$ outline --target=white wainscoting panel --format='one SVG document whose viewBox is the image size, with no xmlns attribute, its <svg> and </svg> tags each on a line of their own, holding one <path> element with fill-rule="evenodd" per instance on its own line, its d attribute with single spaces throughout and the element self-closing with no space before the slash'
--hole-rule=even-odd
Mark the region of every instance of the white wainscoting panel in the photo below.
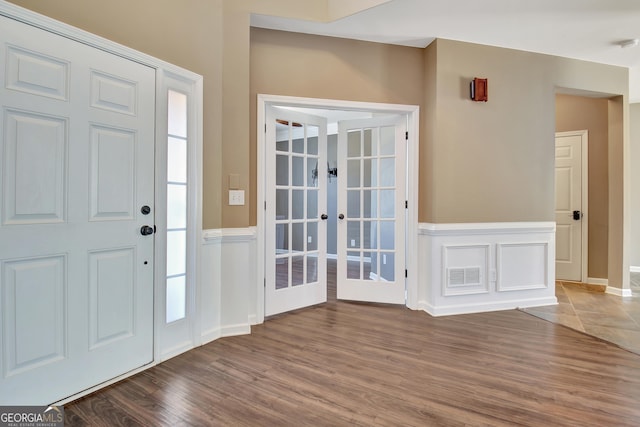
<svg viewBox="0 0 640 427">
<path fill-rule="evenodd" d="M 254 285 L 256 281 L 256 231 L 254 226 L 248 228 L 203 230 L 203 241 L 201 271 L 201 294 L 200 307 L 203 344 L 221 337 L 245 334 L 250 333 L 252 313 L 255 317 L 255 296 Z"/>
<path fill-rule="evenodd" d="M 438 316 L 519 308 L 557 304 L 555 293 L 555 222 L 523 222 L 519 223 L 428 224 L 421 224 L 419 240 L 419 308 L 434 316 Z"/>
</svg>

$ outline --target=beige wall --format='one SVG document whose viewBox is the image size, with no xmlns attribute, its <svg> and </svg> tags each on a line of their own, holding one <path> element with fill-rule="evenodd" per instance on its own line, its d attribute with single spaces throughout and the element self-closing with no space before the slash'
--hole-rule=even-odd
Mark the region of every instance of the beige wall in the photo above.
<svg viewBox="0 0 640 427">
<path fill-rule="evenodd" d="M 587 210 L 589 218 L 588 227 L 588 275 L 592 278 L 607 278 L 608 260 L 608 213 L 609 209 L 608 196 L 608 100 L 604 98 L 599 98 L 565 95 L 558 94 L 556 98 L 556 131 L 560 132 L 580 130 L 588 130 L 588 153 L 589 157 L 588 172 L 588 196 L 589 204 Z"/>
<path fill-rule="evenodd" d="M 251 32 L 251 79 L 250 88 L 251 109 L 251 194 L 256 195 L 256 110 L 257 94 L 289 95 L 303 97 L 416 105 L 423 105 L 423 49 L 414 48 L 268 30 L 253 28 Z M 251 214 L 251 225 L 256 223 L 255 208 Z"/>
<path fill-rule="evenodd" d="M 437 222 L 554 221 L 554 179 L 555 89 L 560 87 L 628 95 L 628 75 L 626 69 L 532 53 L 446 40 L 437 40 L 437 67 L 436 114 L 426 126 L 433 126 L 435 134 L 429 162 L 420 166 L 432 170 L 432 180 L 425 183 L 427 188 L 421 188 L 421 194 L 429 194 L 428 202 L 431 206 L 427 214 L 421 212 L 421 221 Z M 488 78 L 488 103 L 471 102 L 468 98 L 468 84 L 473 77 Z"/>
<path fill-rule="evenodd" d="M 553 221 L 553 177 L 554 95 L 556 86 L 623 96 L 620 105 L 612 107 L 613 115 L 628 123 L 628 73 L 626 69 L 550 56 L 439 39 L 430 49 L 403 48 L 353 41 L 255 30 L 253 47 L 249 27 L 249 11 L 297 18 L 323 20 L 328 17 L 328 1 L 270 0 L 192 0 L 187 3 L 167 0 L 108 1 L 88 0 L 45 1 L 39 0 L 12 0 L 19 4 L 199 73 L 205 77 L 204 182 L 203 228 L 244 227 L 255 224 L 255 94 L 260 91 L 289 95 L 416 104 L 423 107 L 423 125 L 421 131 L 420 222 Z M 610 184 L 609 233 L 609 257 L 621 274 L 625 260 L 612 260 L 612 253 L 624 253 L 624 208 L 620 202 L 626 190 L 620 184 L 628 170 L 623 168 Z M 249 204 L 241 207 L 227 207 L 228 174 L 238 174 Z M 489 78 L 489 103 L 475 103 L 468 100 L 468 82 L 474 77 Z M 618 161 L 628 141 L 628 126 L 616 133 L 623 143 L 609 145 L 609 158 Z M 278 55 L 278 70 L 275 59 L 266 54 Z M 435 91 L 435 98 L 424 99 Z M 257 61 L 268 67 L 259 69 Z"/>
</svg>

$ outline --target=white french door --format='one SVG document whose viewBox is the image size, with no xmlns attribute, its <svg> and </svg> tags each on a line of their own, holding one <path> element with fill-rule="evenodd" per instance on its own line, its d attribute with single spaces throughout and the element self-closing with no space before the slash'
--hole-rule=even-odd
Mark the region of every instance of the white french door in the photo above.
<svg viewBox="0 0 640 427">
<path fill-rule="evenodd" d="M 0 17 L 0 113 L 0 202 L 0 404 L 40 405 L 55 402 L 153 361 L 154 171 L 155 69 L 4 17 Z"/>
<path fill-rule="evenodd" d="M 265 315 L 267 316 L 325 302 L 327 297 L 326 278 L 326 187 L 327 162 L 326 157 L 327 123 L 325 118 L 305 114 L 275 107 L 268 107 L 266 113 L 266 169 L 265 264 Z"/>
<path fill-rule="evenodd" d="M 406 173 L 406 115 L 339 122 L 338 149 L 338 182 L 337 295 L 338 299 L 405 304 L 405 269 Z"/>
</svg>

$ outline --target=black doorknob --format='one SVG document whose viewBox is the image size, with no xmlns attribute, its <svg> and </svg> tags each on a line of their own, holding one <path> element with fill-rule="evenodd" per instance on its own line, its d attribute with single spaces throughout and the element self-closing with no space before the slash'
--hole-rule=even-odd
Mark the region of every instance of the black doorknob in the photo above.
<svg viewBox="0 0 640 427">
<path fill-rule="evenodd" d="M 153 227 L 147 225 L 143 225 L 140 230 L 141 234 L 144 236 L 153 234 L 155 230 L 154 229 Z"/>
<path fill-rule="evenodd" d="M 577 210 L 573 211 L 573 220 L 580 220 L 582 218 L 582 214 L 581 211 Z"/>
<path fill-rule="evenodd" d="M 322 214 L 321 217 L 322 220 L 326 220 L 328 219 L 328 215 L 326 214 Z"/>
<path fill-rule="evenodd" d="M 345 219 L 344 218 L 344 214 L 340 213 L 342 214 L 339 214 L 338 218 L 341 220 Z"/>
</svg>

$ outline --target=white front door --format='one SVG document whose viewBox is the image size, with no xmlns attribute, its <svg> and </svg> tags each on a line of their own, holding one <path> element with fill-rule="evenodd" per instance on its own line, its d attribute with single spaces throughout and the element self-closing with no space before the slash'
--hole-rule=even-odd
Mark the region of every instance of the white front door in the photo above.
<svg viewBox="0 0 640 427">
<path fill-rule="evenodd" d="M 587 138 L 585 133 L 560 133 L 556 135 L 555 156 L 555 200 L 556 206 L 555 210 L 556 224 L 556 278 L 560 280 L 579 281 L 585 280 L 582 276 L 583 260 L 583 234 L 582 230 L 583 226 L 582 186 L 583 178 L 582 174 L 587 172 L 582 170 L 583 156 L 583 138 Z"/>
<path fill-rule="evenodd" d="M 338 225 L 337 298 L 342 299 L 401 304 L 405 304 L 405 276 L 406 166 L 406 116 L 384 117 L 340 122 L 338 140 Z"/>
<path fill-rule="evenodd" d="M 141 235 L 142 226 L 154 227 L 154 148 L 155 70 L 51 33 L 0 16 L 0 102 L 2 106 L 0 124 L 0 337 L 0 404 L 40 405 L 55 402 L 153 361 L 153 234 Z"/>
<path fill-rule="evenodd" d="M 265 315 L 267 316 L 325 302 L 327 297 L 326 274 L 326 193 L 327 165 L 326 155 L 327 127 L 326 119 L 284 109 L 269 107 L 266 116 L 266 165 L 265 268 Z"/>
</svg>

